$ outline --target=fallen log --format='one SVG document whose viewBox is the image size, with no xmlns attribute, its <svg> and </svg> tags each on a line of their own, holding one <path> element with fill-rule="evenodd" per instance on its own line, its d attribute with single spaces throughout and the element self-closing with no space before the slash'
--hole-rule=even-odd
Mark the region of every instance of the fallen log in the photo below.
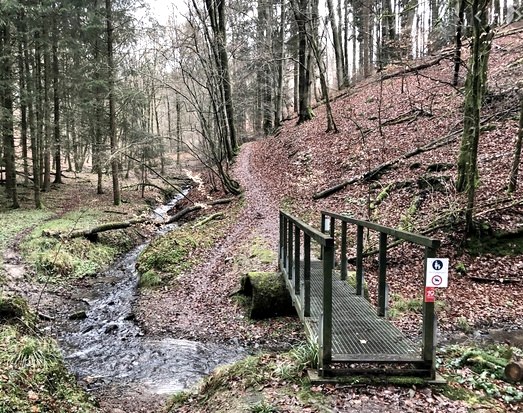
<svg viewBox="0 0 523 413">
<path fill-rule="evenodd" d="M 177 221 L 189 213 L 197 211 L 202 209 L 206 206 L 202 204 L 197 204 L 185 208 L 173 215 L 164 223 L 169 224 L 174 222 Z M 212 201 L 206 204 L 209 206 L 220 205 L 232 202 L 237 198 L 232 197 L 230 198 L 224 198 Z"/>
<path fill-rule="evenodd" d="M 172 223 L 177 221 L 189 213 L 203 209 L 203 205 L 197 204 L 199 205 L 195 205 L 187 207 L 183 209 L 169 218 L 165 223 L 168 224 Z"/>
<path fill-rule="evenodd" d="M 121 229 L 127 228 L 135 224 L 147 222 L 148 218 L 143 217 L 139 217 L 127 221 L 111 222 L 102 224 L 98 226 L 82 230 L 75 230 L 67 232 L 61 231 L 43 231 L 42 234 L 44 236 L 58 238 L 65 238 L 70 239 L 75 238 L 84 237 L 92 241 L 96 241 L 98 233 L 112 230 Z"/>
<path fill-rule="evenodd" d="M 322 191 L 318 192 L 313 195 L 313 200 L 324 198 L 338 191 L 343 189 L 347 186 L 362 181 L 367 181 L 378 178 L 384 171 L 391 168 L 402 160 L 408 159 L 417 155 L 446 145 L 454 141 L 462 132 L 462 130 L 458 130 L 442 138 L 439 138 L 422 147 L 416 148 L 399 157 L 383 163 L 361 175 L 357 176 Z"/>
<path fill-rule="evenodd" d="M 508 363 L 505 367 L 504 371 L 505 377 L 509 380 L 513 382 L 517 382 L 522 380 L 523 378 L 523 361 L 513 361 Z"/>
<path fill-rule="evenodd" d="M 137 217 L 127 221 L 111 222 L 102 224 L 88 229 L 67 231 L 43 231 L 41 235 L 48 237 L 70 239 L 84 237 L 91 241 L 95 242 L 98 238 L 97 234 L 102 232 L 120 229 L 124 229 L 140 223 L 150 222 L 150 218 L 144 217 Z M 165 222 L 162 224 L 169 224 L 174 222 L 191 212 L 201 210 L 206 205 L 198 204 L 183 209 L 171 217 Z M 209 202 L 208 206 L 223 204 L 233 201 L 236 198 L 225 198 Z M 206 219 L 209 220 L 218 218 L 218 214 L 213 214 L 215 215 Z"/>
<path fill-rule="evenodd" d="M 428 61 L 415 66 L 405 67 L 407 68 L 391 73 L 387 74 L 383 74 L 379 79 L 381 81 L 408 74 L 417 72 L 428 68 L 440 63 L 443 60 L 451 57 L 450 53 L 448 54 L 443 54 L 434 59 Z"/>
<path fill-rule="evenodd" d="M 196 223 L 193 227 L 194 228 L 202 226 L 211 221 L 215 219 L 218 219 L 223 218 L 224 215 L 223 212 L 219 212 L 210 215 L 201 220 Z"/>
</svg>

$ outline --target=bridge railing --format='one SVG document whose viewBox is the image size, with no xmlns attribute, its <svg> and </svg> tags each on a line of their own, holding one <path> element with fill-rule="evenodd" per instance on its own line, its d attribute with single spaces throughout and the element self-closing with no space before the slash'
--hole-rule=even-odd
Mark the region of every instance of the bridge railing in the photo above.
<svg viewBox="0 0 523 413">
<path fill-rule="evenodd" d="M 323 304 L 324 308 L 319 335 L 319 354 L 320 366 L 329 363 L 332 357 L 332 279 L 334 264 L 334 239 L 330 236 L 326 235 L 280 209 L 280 220 L 279 261 L 280 267 L 284 274 L 287 286 L 295 300 L 294 304 L 301 318 L 310 317 L 311 305 L 311 241 L 315 242 L 320 249 L 320 253 L 323 258 L 322 262 L 323 276 Z"/>
<path fill-rule="evenodd" d="M 341 223 L 340 267 L 341 279 L 347 279 L 347 255 L 347 224 L 356 225 L 356 294 L 363 295 L 364 289 L 363 257 L 364 233 L 364 228 L 377 232 L 379 236 L 378 259 L 378 307 L 377 311 L 379 316 L 385 316 L 387 308 L 387 258 L 388 236 L 392 237 L 396 240 L 403 240 L 424 247 L 424 278 L 428 270 L 426 268 L 427 258 L 435 258 L 441 241 L 435 239 L 388 227 L 371 222 L 328 211 L 321 211 L 321 233 L 327 233 L 334 241 L 336 233 L 336 221 Z M 435 340 L 436 332 L 435 303 L 423 301 L 423 328 L 422 351 L 423 360 L 430 368 L 435 374 Z M 424 279 L 424 287 L 427 279 Z M 328 258 L 330 263 L 332 258 Z"/>
</svg>

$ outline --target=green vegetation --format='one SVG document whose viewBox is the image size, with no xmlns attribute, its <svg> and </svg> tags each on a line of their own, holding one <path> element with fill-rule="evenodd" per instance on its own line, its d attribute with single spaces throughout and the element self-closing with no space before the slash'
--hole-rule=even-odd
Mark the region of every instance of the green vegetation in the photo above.
<svg viewBox="0 0 523 413">
<path fill-rule="evenodd" d="M 391 303 L 388 314 L 390 318 L 394 318 L 406 313 L 421 313 L 423 309 L 423 302 L 421 298 L 420 299 L 406 298 L 398 294 L 391 294 Z M 435 311 L 442 311 L 445 307 L 445 303 L 442 301 L 435 301 Z"/>
<path fill-rule="evenodd" d="M 19 210 L 2 211 L 2 224 L 0 227 L 0 257 L 3 256 L 3 252 L 7 247 L 9 243 L 15 236 L 23 231 L 36 225 L 51 217 L 53 215 L 50 211 L 42 209 L 43 210 L 23 210 L 19 209 Z M 0 264 L 0 281 L 4 276 L 2 267 Z"/>
<path fill-rule="evenodd" d="M 209 249 L 223 234 L 228 220 L 213 220 L 201 226 L 194 226 L 186 225 L 153 240 L 139 256 L 136 266 L 140 274 L 140 287 L 151 288 L 167 284 L 174 280 L 183 272 L 200 262 L 203 251 Z"/>
<path fill-rule="evenodd" d="M 309 406 L 314 405 L 319 406 L 323 405 L 323 394 L 310 391 L 310 383 L 304 375 L 304 369 L 317 366 L 318 349 L 308 344 L 303 344 L 284 354 L 262 354 L 255 356 L 250 356 L 234 364 L 219 368 L 202 381 L 198 389 L 193 392 L 186 392 L 176 393 L 170 400 L 168 404 L 168 412 L 174 412 L 182 406 L 205 406 L 214 408 L 223 405 L 223 401 L 234 399 L 236 404 L 234 408 L 229 405 L 223 410 L 218 409 L 214 411 L 224 411 L 275 412 L 280 411 L 278 407 L 266 401 L 262 392 L 256 395 L 257 399 L 254 403 L 250 394 L 251 390 L 257 393 L 262 389 L 270 387 L 277 392 L 281 391 L 283 395 L 289 392 L 288 384 L 292 386 L 292 396 L 297 397 L 298 403 Z M 234 392 L 241 392 L 241 396 Z"/>
<path fill-rule="evenodd" d="M 261 401 L 249 407 L 249 412 L 254 413 L 275 413 L 279 411 L 277 408 L 269 404 L 268 405 L 265 401 Z"/>
<path fill-rule="evenodd" d="M 38 280 L 47 282 L 58 283 L 85 276 L 96 274 L 115 259 L 117 255 L 129 249 L 133 244 L 133 240 L 122 231 L 111 231 L 100 235 L 97 242 L 91 242 L 85 238 L 63 239 L 63 240 L 42 236 L 43 231 L 70 231 L 92 226 L 108 220 L 108 217 L 101 212 L 93 210 L 70 212 L 59 218 L 50 220 L 38 225 L 22 243 L 21 248 L 25 260 L 35 268 Z"/>
<path fill-rule="evenodd" d="M 347 274 L 347 281 L 349 285 L 356 289 L 357 286 L 356 273 L 355 271 L 349 271 Z M 370 301 L 370 297 L 368 288 L 368 284 L 364 278 L 363 287 L 363 295 L 366 300 Z"/>
<path fill-rule="evenodd" d="M 254 239 L 249 251 L 250 253 L 249 258 L 253 259 L 254 258 L 259 260 L 263 264 L 270 264 L 276 262 L 276 256 L 275 252 L 268 248 L 266 244 L 263 239 L 258 237 Z"/>
<path fill-rule="evenodd" d="M 441 353 L 440 370 L 449 383 L 441 389 L 441 393 L 452 399 L 465 401 L 472 406 L 478 403 L 485 405 L 492 405 L 495 400 L 507 404 L 514 405 L 523 401 L 523 385 L 506 382 L 504 376 L 504 368 L 514 355 L 523 356 L 523 350 L 505 345 L 498 345 L 466 347 L 454 345 L 444 348 Z"/>
<path fill-rule="evenodd" d="M 468 333 L 472 332 L 472 327 L 469 322 L 467 318 L 463 316 L 459 316 L 457 320 L 457 328 L 461 331 L 468 334 Z"/>
<path fill-rule="evenodd" d="M 16 325 L 23 329 L 31 331 L 35 328 L 36 318 L 31 312 L 26 301 L 20 297 L 5 297 L 0 295 L 0 324 L 5 325 Z"/>
<path fill-rule="evenodd" d="M 420 197 L 416 196 L 411 203 L 409 207 L 405 213 L 401 215 L 399 229 L 406 231 L 413 232 L 415 228 L 414 222 L 414 218 L 420 206 Z"/>
<path fill-rule="evenodd" d="M 370 203 L 369 208 L 369 209 L 373 210 L 377 208 L 383 201 L 387 199 L 392 189 L 394 189 L 394 185 L 392 182 L 383 188 L 374 201 Z"/>
<path fill-rule="evenodd" d="M 523 254 L 523 233 L 510 233 L 492 232 L 490 228 L 485 229 L 482 233 L 468 239 L 465 243 L 465 248 L 471 255 L 476 256 L 487 254 L 492 254 L 498 256 L 514 256 Z"/>
<path fill-rule="evenodd" d="M 65 367 L 60 353 L 54 341 L 48 338 L 41 337 L 35 330 L 35 316 L 31 314 L 25 301 L 19 298 L 10 298 L 0 297 L 0 412 L 4 413 L 27 412 L 96 412 L 97 410 L 87 395 L 76 384 L 73 376 L 68 373 Z"/>
<path fill-rule="evenodd" d="M 198 231 L 190 231 L 183 229 L 173 231 L 163 236 L 152 241 L 149 245 L 142 253 L 138 259 L 136 267 L 140 273 L 140 286 L 145 287 L 151 287 L 160 285 L 174 279 L 183 271 L 190 267 L 193 263 L 189 258 L 190 254 L 195 250 L 197 246 L 203 245 L 197 241 Z M 209 244 L 204 239 L 200 239 L 206 247 Z"/>
<path fill-rule="evenodd" d="M 463 275 L 467 273 L 467 270 L 465 264 L 462 262 L 457 262 L 455 266 L 455 271 L 462 275 Z"/>
</svg>

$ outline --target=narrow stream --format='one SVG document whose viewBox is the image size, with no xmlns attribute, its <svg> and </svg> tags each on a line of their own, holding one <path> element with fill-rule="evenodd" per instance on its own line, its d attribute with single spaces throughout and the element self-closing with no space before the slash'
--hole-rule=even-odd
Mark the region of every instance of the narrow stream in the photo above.
<svg viewBox="0 0 523 413">
<path fill-rule="evenodd" d="M 243 348 L 173 339 L 152 339 L 145 337 L 139 326 L 134 322 L 133 305 L 136 298 L 138 276 L 135 266 L 137 257 L 147 244 L 143 244 L 126 254 L 108 270 L 96 277 L 89 292 L 77 298 L 82 301 L 86 310 L 77 313 L 60 323 L 58 338 L 68 366 L 78 377 L 92 388 L 112 386 L 147 388 L 149 392 L 159 394 L 170 393 L 187 388 L 212 371 L 216 366 L 237 360 L 247 353 Z M 163 217 L 170 206 L 163 206 L 154 211 L 155 217 Z M 169 229 L 162 228 L 161 233 L 173 229 L 172 224 Z"/>
</svg>

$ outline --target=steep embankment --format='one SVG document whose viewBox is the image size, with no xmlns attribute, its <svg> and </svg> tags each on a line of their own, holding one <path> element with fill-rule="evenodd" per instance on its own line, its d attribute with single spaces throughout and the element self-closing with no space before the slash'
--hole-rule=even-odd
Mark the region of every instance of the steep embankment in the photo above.
<svg viewBox="0 0 523 413">
<path fill-rule="evenodd" d="M 443 329 L 496 325 L 522 326 L 523 302 L 523 250 L 521 236 L 500 240 L 494 245 L 486 244 L 486 239 L 505 231 L 519 231 L 523 223 L 522 188 L 510 196 L 505 193 L 518 129 L 519 103 L 516 81 L 522 78 L 523 35 L 514 28 L 508 28 L 495 38 L 491 54 L 487 93 L 482 113 L 482 128 L 479 152 L 479 185 L 477 190 L 475 216 L 486 230 L 479 242 L 463 243 L 462 219 L 466 196 L 455 192 L 456 166 L 461 136 L 465 67 L 461 71 L 462 77 L 457 88 L 451 85 L 453 64 L 450 52 L 427 61 L 434 63 L 418 70 L 411 66 L 394 68 L 354 86 L 333 102 L 334 117 L 341 133 L 327 135 L 324 107 L 315 108 L 316 119 L 297 126 L 294 121 L 288 121 L 277 135 L 256 143 L 253 159 L 255 168 L 266 171 L 264 185 L 284 201 L 286 207 L 317 226 L 321 208 L 347 213 L 394 227 L 427 234 L 443 240 L 439 255 L 451 258 L 450 287 L 437 293 L 441 302 L 440 325 Z M 391 297 L 420 298 L 421 253 L 403 245 L 389 252 Z M 351 182 L 329 196 L 313 200 L 324 190 L 342 182 Z M 388 165 L 370 178 L 361 178 L 381 165 Z M 373 262 L 367 260 L 367 274 L 372 274 Z"/>
</svg>

